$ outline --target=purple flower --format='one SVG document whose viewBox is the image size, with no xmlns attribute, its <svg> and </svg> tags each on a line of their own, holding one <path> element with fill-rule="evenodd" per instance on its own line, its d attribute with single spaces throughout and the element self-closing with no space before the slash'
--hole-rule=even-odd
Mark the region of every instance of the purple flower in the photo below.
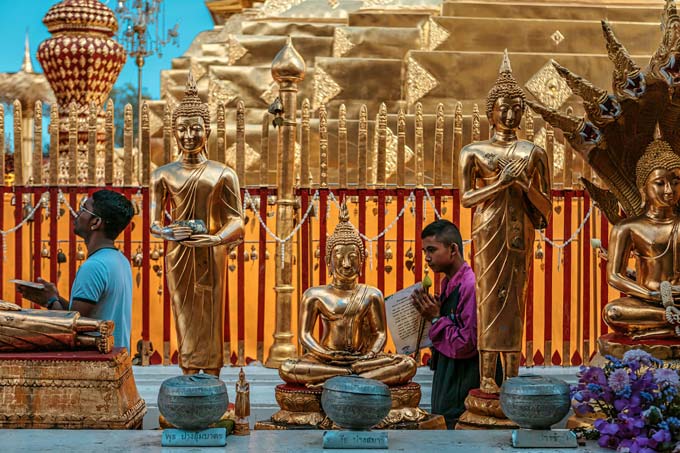
<svg viewBox="0 0 680 453">
<path fill-rule="evenodd" d="M 630 379 L 627 372 L 623 369 L 616 369 L 609 377 L 608 382 L 611 389 L 615 392 L 620 392 L 624 390 L 630 383 Z"/>
<path fill-rule="evenodd" d="M 643 350 L 639 349 L 632 349 L 625 352 L 623 358 L 623 362 L 629 365 L 635 362 L 643 365 L 650 366 L 652 362 L 652 356 L 647 352 Z"/>
<path fill-rule="evenodd" d="M 662 387 L 667 386 L 676 387 L 680 386 L 680 378 L 675 370 L 668 368 L 662 368 L 657 370 L 656 369 L 655 378 L 656 382 Z"/>
</svg>

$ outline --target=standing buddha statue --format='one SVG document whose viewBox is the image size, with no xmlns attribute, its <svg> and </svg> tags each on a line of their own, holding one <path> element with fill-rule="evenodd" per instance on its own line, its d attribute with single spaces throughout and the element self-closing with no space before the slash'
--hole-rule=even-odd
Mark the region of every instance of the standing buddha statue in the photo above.
<svg viewBox="0 0 680 453">
<path fill-rule="evenodd" d="M 490 140 L 472 143 L 461 150 L 460 161 L 462 192 L 461 204 L 467 208 L 475 207 L 472 236 L 476 251 L 474 256 L 478 318 L 478 346 L 480 353 L 480 390 L 488 394 L 497 394 L 500 390 L 494 379 L 499 352 L 503 363 L 504 379 L 518 375 L 525 317 L 528 277 L 532 262 L 535 230 L 546 228 L 551 214 L 551 181 L 547 155 L 543 149 L 528 141 L 518 139 L 517 133 L 525 108 L 525 96 L 512 74 L 507 50 L 504 55 L 498 78 L 488 95 L 485 112 L 494 131 Z"/>
<path fill-rule="evenodd" d="M 194 80 L 190 72 L 184 98 L 172 114 L 172 129 L 182 157 L 156 169 L 151 176 L 151 234 L 168 241 L 165 265 L 168 290 L 171 298 L 177 333 L 180 366 L 184 374 L 194 374 L 202 371 L 218 376 L 223 365 L 223 352 L 224 286 L 227 251 L 241 240 L 243 231 L 239 182 L 234 171 L 222 163 L 208 160 L 206 146 L 210 130 L 210 118 L 208 106 L 200 100 Z M 164 225 L 166 203 L 170 208 L 170 217 L 174 220 L 168 225 Z"/>
</svg>

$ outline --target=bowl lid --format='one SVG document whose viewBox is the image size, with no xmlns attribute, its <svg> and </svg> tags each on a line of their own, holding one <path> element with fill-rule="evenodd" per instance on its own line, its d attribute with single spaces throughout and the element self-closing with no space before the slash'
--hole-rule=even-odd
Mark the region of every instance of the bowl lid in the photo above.
<svg viewBox="0 0 680 453">
<path fill-rule="evenodd" d="M 356 375 L 349 376 L 337 376 L 327 380 L 324 384 L 324 391 L 332 391 L 351 394 L 370 395 L 391 396 L 391 393 L 387 385 L 377 380 L 364 378 Z"/>
<path fill-rule="evenodd" d="M 531 375 L 523 375 L 507 379 L 503 384 L 501 390 L 501 394 L 524 395 L 558 395 L 569 394 L 569 386 L 565 381 L 555 378 L 547 376 Z"/>
<path fill-rule="evenodd" d="M 226 392 L 226 387 L 223 381 L 214 376 L 207 374 L 196 374 L 194 375 L 186 375 L 173 377 L 165 380 L 161 385 L 160 392 L 170 396 L 181 396 L 194 397 L 218 395 Z"/>
</svg>

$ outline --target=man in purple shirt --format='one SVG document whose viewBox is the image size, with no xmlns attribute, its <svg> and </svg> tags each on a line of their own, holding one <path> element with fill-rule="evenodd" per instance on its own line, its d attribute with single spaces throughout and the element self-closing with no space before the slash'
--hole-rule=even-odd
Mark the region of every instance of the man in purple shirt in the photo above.
<svg viewBox="0 0 680 453">
<path fill-rule="evenodd" d="M 433 354 L 430 365 L 434 372 L 431 399 L 432 413 L 444 415 L 449 430 L 453 428 L 459 417 L 465 410 L 464 401 L 470 389 L 479 388 L 479 359 L 477 347 L 477 317 L 475 287 L 475 276 L 471 268 L 464 260 L 461 234 L 456 226 L 448 220 L 440 219 L 428 225 L 421 233 L 423 250 L 427 264 L 433 272 L 444 273 L 440 295 L 432 295 L 422 289 L 413 293 L 412 301 L 424 319 L 432 323 L 429 335 L 433 345 Z"/>
</svg>

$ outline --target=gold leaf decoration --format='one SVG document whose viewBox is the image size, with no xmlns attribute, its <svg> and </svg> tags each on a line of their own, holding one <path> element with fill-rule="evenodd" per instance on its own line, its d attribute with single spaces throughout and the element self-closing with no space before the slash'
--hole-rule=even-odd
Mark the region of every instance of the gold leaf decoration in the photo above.
<svg viewBox="0 0 680 453">
<path fill-rule="evenodd" d="M 232 65 L 243 57 L 248 51 L 238 40 L 233 34 L 230 34 L 227 39 L 228 59 L 230 65 Z"/>
<path fill-rule="evenodd" d="M 275 82 L 271 82 L 267 89 L 260 95 L 260 99 L 262 99 L 268 105 L 273 103 L 276 98 L 278 90 L 278 84 Z"/>
<path fill-rule="evenodd" d="M 419 100 L 433 89 L 438 86 L 439 83 L 436 78 L 421 66 L 416 60 L 409 56 L 407 67 L 407 88 L 406 99 L 409 104 L 413 104 Z"/>
<path fill-rule="evenodd" d="M 450 34 L 447 29 L 441 26 L 435 21 L 431 17 L 428 22 L 429 22 L 429 29 L 427 45 L 427 50 L 433 51 L 449 38 Z"/>
<path fill-rule="evenodd" d="M 209 98 L 208 103 L 215 106 L 220 102 L 226 106 L 239 96 L 238 94 L 229 88 L 226 83 L 220 80 L 211 77 L 209 81 Z"/>
<path fill-rule="evenodd" d="M 545 65 L 530 78 L 525 85 L 525 88 L 539 100 L 545 106 L 558 110 L 573 93 L 565 81 L 559 74 L 549 60 Z"/>
<path fill-rule="evenodd" d="M 334 32 L 333 49 L 332 56 L 337 58 L 342 57 L 348 53 L 355 45 L 350 41 L 347 33 L 343 27 L 337 27 Z"/>
<path fill-rule="evenodd" d="M 341 93 L 342 89 L 339 84 L 332 79 L 320 66 L 315 66 L 313 84 L 314 88 L 313 107 L 314 110 L 318 109 L 320 105 L 327 103 Z"/>
</svg>

